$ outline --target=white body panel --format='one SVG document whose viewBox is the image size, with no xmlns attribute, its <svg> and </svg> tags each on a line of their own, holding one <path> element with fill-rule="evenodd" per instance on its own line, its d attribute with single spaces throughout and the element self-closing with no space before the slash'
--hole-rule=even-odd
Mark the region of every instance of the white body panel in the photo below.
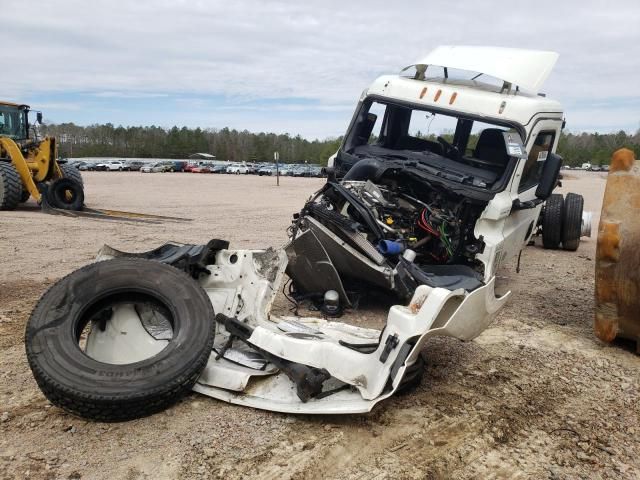
<svg viewBox="0 0 640 480">
<path fill-rule="evenodd" d="M 535 116 L 541 113 L 551 114 L 557 117 L 562 117 L 562 108 L 559 102 L 546 98 L 518 93 L 502 93 L 485 88 L 475 82 L 468 82 L 463 84 L 446 81 L 421 81 L 395 75 L 380 76 L 369 88 L 366 94 L 413 103 L 418 106 L 430 107 L 467 114 L 482 118 L 493 119 L 506 122 L 514 122 L 524 126 L 530 124 Z M 427 89 L 423 96 L 423 89 Z"/>
<path fill-rule="evenodd" d="M 537 51 L 512 48 L 477 46 L 440 46 L 418 61 L 415 65 L 433 65 L 481 73 L 497 78 L 530 90 L 535 93 L 539 92 L 541 87 L 551 72 L 558 58 L 558 53 L 549 51 Z"/>
<path fill-rule="evenodd" d="M 193 390 L 231 403 L 289 413 L 361 413 L 370 411 L 375 404 L 393 394 L 400 384 L 405 369 L 415 363 L 428 337 L 438 335 L 452 336 L 464 340 L 471 340 L 485 329 L 508 298 L 508 294 L 496 299 L 494 293 L 494 279 L 472 292 L 420 286 L 407 306 L 393 306 L 389 311 L 386 326 L 382 332 L 318 318 L 276 317 L 270 315 L 271 303 L 282 282 L 287 261 L 284 250 L 220 250 L 216 257 L 216 264 L 207 266 L 212 275 L 203 276 L 200 283 L 208 295 L 215 311 L 232 315 L 253 329 L 249 342 L 256 347 L 290 361 L 327 370 L 333 377 L 326 382 L 326 391 L 339 387 L 346 388 L 321 398 L 302 402 L 296 394 L 294 384 L 271 364 L 262 369 L 250 368 L 227 360 L 227 354 L 217 361 L 215 350 Z M 111 363 L 130 363 L 157 353 L 166 345 L 166 340 L 156 340 L 142 328 L 134 309 L 126 307 L 116 307 L 114 327 L 105 330 L 93 329 L 89 335 L 86 351 L 90 357 Z M 356 344 L 368 344 L 379 340 L 379 346 L 371 353 L 363 353 L 341 345 L 340 341 Z M 388 338 L 397 337 L 397 346 L 389 351 L 385 361 L 380 360 Z M 225 345 L 229 334 L 219 326 L 214 345 Z M 98 260 L 111 258 L 106 250 L 98 256 Z"/>
</svg>

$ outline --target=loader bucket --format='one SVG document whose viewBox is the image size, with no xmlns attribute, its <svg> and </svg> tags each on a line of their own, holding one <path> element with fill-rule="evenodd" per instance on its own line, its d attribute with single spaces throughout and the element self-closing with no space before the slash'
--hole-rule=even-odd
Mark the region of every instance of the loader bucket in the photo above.
<svg viewBox="0 0 640 480">
<path fill-rule="evenodd" d="M 640 349 L 640 161 L 636 160 L 633 151 L 626 149 L 619 149 L 613 155 L 605 190 L 598 234 L 596 261 L 595 292 L 596 296 L 595 333 L 602 341 L 611 342 L 617 337 L 627 338 L 636 342 L 636 348 Z"/>
</svg>

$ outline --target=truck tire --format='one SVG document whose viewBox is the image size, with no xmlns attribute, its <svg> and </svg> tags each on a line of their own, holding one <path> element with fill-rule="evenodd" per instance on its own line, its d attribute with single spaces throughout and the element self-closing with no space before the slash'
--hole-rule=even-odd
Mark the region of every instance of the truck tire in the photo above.
<svg viewBox="0 0 640 480">
<path fill-rule="evenodd" d="M 582 218 L 584 201 L 581 195 L 573 193 L 568 193 L 565 198 L 564 207 L 564 211 L 562 229 L 562 245 L 564 250 L 572 251 L 576 251 L 579 245 L 582 227 Z"/>
<path fill-rule="evenodd" d="M 168 407 L 190 390 L 205 367 L 212 350 L 215 331 L 214 312 L 210 300 L 202 288 L 187 274 L 171 266 L 150 260 L 126 258 L 118 258 L 92 264 L 77 270 L 56 283 L 42 296 L 28 320 L 25 337 L 27 359 L 38 386 L 51 403 L 71 413 L 85 418 L 102 421 L 122 421 L 149 415 Z M 111 313 L 105 318 L 103 313 L 118 303 L 137 302 L 144 306 L 154 301 L 165 312 L 171 326 L 171 334 L 164 348 L 154 355 L 134 363 L 116 364 L 95 360 L 80 348 L 81 333 L 90 322 L 93 328 L 103 328 L 99 322 L 111 322 Z"/>
<path fill-rule="evenodd" d="M 8 162 L 0 161 L 0 210 L 14 210 L 19 205 L 22 195 L 22 181 L 14 165 Z"/>
<path fill-rule="evenodd" d="M 562 226 L 564 210 L 564 200 L 562 194 L 552 194 L 547 200 L 545 204 L 542 223 L 542 229 L 543 247 L 546 249 L 558 249 L 562 239 Z"/>
<path fill-rule="evenodd" d="M 420 354 L 415 363 L 405 370 L 403 377 L 395 392 L 404 394 L 409 393 L 416 389 L 421 383 L 426 366 L 424 359 Z"/>
<path fill-rule="evenodd" d="M 71 165 L 65 164 L 60 164 L 60 168 L 63 174 L 63 177 L 72 179 L 79 183 L 84 189 L 84 185 L 82 176 L 80 171 L 75 167 Z"/>
<path fill-rule="evenodd" d="M 59 209 L 78 211 L 82 210 L 84 203 L 84 193 L 82 185 L 76 181 L 70 178 L 60 178 L 49 183 L 46 193 L 46 197 L 47 201 L 51 207 Z"/>
</svg>

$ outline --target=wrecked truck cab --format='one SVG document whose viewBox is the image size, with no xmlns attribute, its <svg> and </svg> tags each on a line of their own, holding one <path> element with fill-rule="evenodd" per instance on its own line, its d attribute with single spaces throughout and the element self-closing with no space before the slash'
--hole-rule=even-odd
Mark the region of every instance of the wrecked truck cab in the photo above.
<svg viewBox="0 0 640 480">
<path fill-rule="evenodd" d="M 423 369 L 422 350 L 429 337 L 445 335 L 468 341 L 481 334 L 510 296 L 495 294 L 495 273 L 500 264 L 518 254 L 534 231 L 541 205 L 557 182 L 560 161 L 554 154 L 563 122 L 560 105 L 537 93 L 558 56 L 554 53 L 482 47 L 441 47 L 400 75 L 381 77 L 363 94 L 325 185 L 308 200 L 291 224 L 288 243 L 281 249 L 235 250 L 226 242 L 214 240 L 205 245 L 168 244 L 148 252 L 135 254 L 104 248 L 97 262 L 66 276 L 45 293 L 28 322 L 26 340 L 28 362 L 42 390 L 51 402 L 76 414 L 94 419 L 121 420 L 152 413 L 176 400 L 187 388 L 238 405 L 291 413 L 364 413 L 418 378 Z M 300 293 L 312 295 L 334 291 L 343 306 L 352 304 L 351 292 L 360 285 L 393 292 L 400 300 L 390 308 L 383 330 L 364 328 L 331 319 L 273 315 L 271 309 L 276 293 L 282 289 L 286 271 Z M 435 138 L 428 133 L 442 120 L 452 125 L 450 134 Z M 478 80 L 490 76 L 500 79 L 497 84 Z M 107 302 L 110 291 L 118 292 L 113 302 Z M 179 288 L 179 295 L 172 301 L 172 289 Z"/>
<path fill-rule="evenodd" d="M 520 253 L 535 230 L 542 205 L 557 182 L 560 159 L 554 154 L 564 122 L 561 105 L 538 91 L 558 58 L 556 53 L 487 47 L 439 47 L 426 57 L 403 70 L 400 75 L 379 77 L 362 95 L 338 153 L 331 159 L 332 174 L 327 183 L 304 207 L 292 225 L 289 274 L 304 293 L 330 286 L 338 276 L 345 282 L 365 281 L 389 290 L 406 300 L 419 284 L 471 291 L 490 282 L 499 266 Z M 313 248 L 314 261 L 296 262 Z M 338 290 L 343 298 L 351 287 L 340 284 Z M 449 133 L 437 136 L 429 132 L 443 129 Z"/>
</svg>

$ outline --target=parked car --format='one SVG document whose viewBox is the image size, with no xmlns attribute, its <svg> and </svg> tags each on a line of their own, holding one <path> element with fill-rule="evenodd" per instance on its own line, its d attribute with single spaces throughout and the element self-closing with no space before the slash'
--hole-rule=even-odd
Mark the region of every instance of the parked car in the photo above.
<svg viewBox="0 0 640 480">
<path fill-rule="evenodd" d="M 175 162 L 171 161 L 163 161 L 156 164 L 156 171 L 164 173 L 165 172 L 175 172 L 176 170 L 176 166 Z"/>
<path fill-rule="evenodd" d="M 132 161 L 128 161 L 125 163 L 125 167 L 124 169 L 128 171 L 139 171 L 142 167 L 146 165 L 145 162 L 134 160 L 130 160 Z"/>
<path fill-rule="evenodd" d="M 81 171 L 94 171 L 95 169 L 96 164 L 95 164 L 91 162 L 84 162 L 77 168 Z"/>
<path fill-rule="evenodd" d="M 218 164 L 211 167 L 210 168 L 211 173 L 218 173 L 216 174 L 222 173 L 226 173 L 227 167 L 227 165 L 225 164 Z"/>
<path fill-rule="evenodd" d="M 170 161 L 161 161 L 163 162 L 158 162 L 151 164 L 145 165 L 139 170 L 144 173 L 148 173 L 171 172 L 175 170 L 175 165 Z"/>
<path fill-rule="evenodd" d="M 78 161 L 80 162 L 72 162 L 69 164 L 80 170 L 83 166 L 84 166 L 88 167 L 83 170 L 87 171 L 89 166 L 93 167 L 93 165 L 88 162 L 82 161 Z"/>
<path fill-rule="evenodd" d="M 193 173 L 212 173 L 211 167 L 210 167 L 206 165 L 198 165 L 189 170 Z"/>
<path fill-rule="evenodd" d="M 105 162 L 99 163 L 95 166 L 95 171 L 123 171 L 125 168 L 125 163 L 122 161 L 109 161 Z"/>
<path fill-rule="evenodd" d="M 258 175 L 261 176 L 267 175 L 268 176 L 277 174 L 276 173 L 276 169 L 275 165 L 267 165 L 258 169 L 257 172 Z"/>
<path fill-rule="evenodd" d="M 309 176 L 313 177 L 317 177 L 320 178 L 325 176 L 324 170 L 323 167 L 317 166 L 312 166 L 310 169 Z"/>
<path fill-rule="evenodd" d="M 292 176 L 297 177 L 305 177 L 310 176 L 310 172 L 311 166 L 305 165 L 301 166 L 299 166 L 293 169 L 292 172 Z"/>
<path fill-rule="evenodd" d="M 280 164 L 279 167 L 279 173 L 281 176 L 285 176 L 289 175 L 293 167 L 292 165 L 286 164 Z M 274 173 L 275 175 L 275 170 Z"/>
<path fill-rule="evenodd" d="M 248 174 L 249 172 L 249 167 L 245 164 L 237 163 L 235 163 L 227 167 L 226 172 L 232 174 Z"/>
<path fill-rule="evenodd" d="M 184 172 L 186 167 L 189 163 L 186 161 L 180 160 L 176 160 L 171 162 L 173 165 L 173 171 L 178 172 Z"/>
</svg>

